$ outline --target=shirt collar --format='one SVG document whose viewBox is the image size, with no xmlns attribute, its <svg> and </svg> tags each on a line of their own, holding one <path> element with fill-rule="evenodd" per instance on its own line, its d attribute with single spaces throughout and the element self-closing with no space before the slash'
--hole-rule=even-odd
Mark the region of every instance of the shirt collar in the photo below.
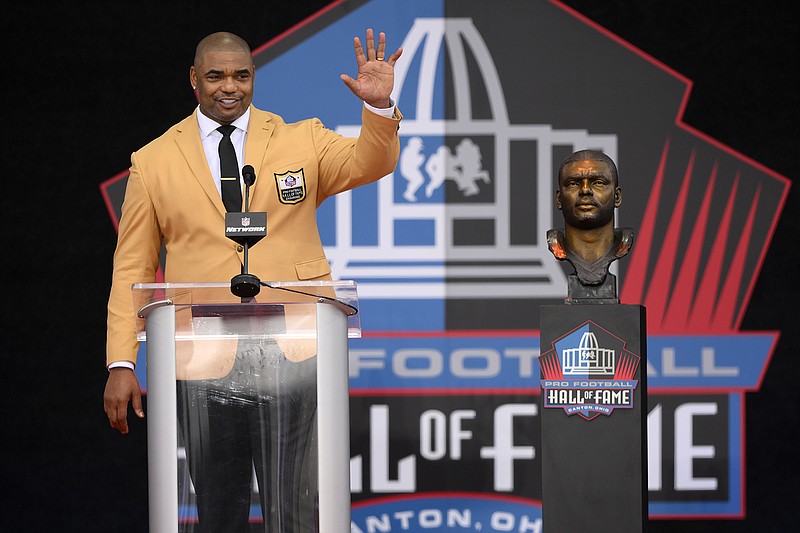
<svg viewBox="0 0 800 533">
<path fill-rule="evenodd" d="M 201 138 L 205 138 L 217 129 L 220 125 L 219 123 L 208 117 L 201 112 L 198 105 L 196 112 Z M 249 105 L 244 114 L 231 123 L 232 125 L 246 133 L 250 114 L 250 108 Z"/>
</svg>

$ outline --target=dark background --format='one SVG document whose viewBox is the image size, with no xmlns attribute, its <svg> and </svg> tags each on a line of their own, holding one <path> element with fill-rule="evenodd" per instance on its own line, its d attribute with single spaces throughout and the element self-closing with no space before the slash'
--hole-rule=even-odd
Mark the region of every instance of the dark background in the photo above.
<svg viewBox="0 0 800 533">
<path fill-rule="evenodd" d="M 195 43 L 207 33 L 222 30 L 237 32 L 255 49 L 328 4 L 325 0 L 247 1 L 215 5 L 192 2 L 24 2 L 5 7 L 2 22 L 4 88 L 2 150 L 4 276 L 2 433 L 0 531 L 142 532 L 147 530 L 146 432 L 144 422 L 134 421 L 131 434 L 123 437 L 110 429 L 103 412 L 105 312 L 116 235 L 100 194 L 99 183 L 128 168 L 130 153 L 191 112 L 196 103 L 187 80 Z M 654 521 L 651 532 L 764 532 L 794 530 L 800 502 L 797 438 L 798 327 L 798 197 L 798 40 L 796 3 L 787 1 L 733 2 L 610 0 L 569 0 L 565 3 L 695 82 L 684 121 L 794 182 L 741 329 L 781 331 L 781 337 L 760 391 L 746 395 L 746 519 L 721 521 Z M 322 96 L 308 105 L 309 115 L 325 102 Z"/>
</svg>

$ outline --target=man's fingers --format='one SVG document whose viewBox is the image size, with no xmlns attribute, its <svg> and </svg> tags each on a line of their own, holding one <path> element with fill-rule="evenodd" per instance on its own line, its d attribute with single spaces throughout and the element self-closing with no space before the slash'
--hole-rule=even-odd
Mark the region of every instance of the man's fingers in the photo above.
<svg viewBox="0 0 800 533">
<path fill-rule="evenodd" d="M 375 54 L 374 35 L 372 29 L 367 29 L 366 34 L 366 51 L 368 60 L 375 60 Z"/>
<path fill-rule="evenodd" d="M 127 413 L 123 413 L 125 414 L 120 418 L 118 418 L 117 422 L 112 427 L 118 430 L 122 434 L 128 434 L 129 430 L 127 422 Z"/>
<path fill-rule="evenodd" d="M 385 57 L 386 36 L 384 32 L 379 32 L 377 46 L 376 44 L 373 30 L 369 27 L 366 31 L 365 43 L 363 48 L 361 41 L 358 37 L 354 37 L 354 46 L 357 62 L 359 67 L 363 66 L 366 62 L 375 60 L 380 61 L 389 60 L 393 65 L 400 56 L 401 50 L 400 48 L 388 58 Z"/>
<path fill-rule="evenodd" d="M 354 45 L 356 56 L 357 63 L 359 67 L 365 63 L 366 63 L 366 60 L 360 39 L 356 36 L 354 39 Z"/>
<path fill-rule="evenodd" d="M 376 59 L 379 61 L 383 61 L 385 57 L 385 43 L 386 45 L 385 34 L 382 32 L 380 32 L 378 41 L 378 45 L 376 51 Z"/>
<path fill-rule="evenodd" d="M 119 403 L 109 404 L 106 405 L 106 413 L 111 427 L 123 434 L 128 434 L 127 415 L 127 402 L 124 402 L 121 406 Z"/>
<path fill-rule="evenodd" d="M 403 51 L 402 47 L 399 47 L 394 53 L 390 55 L 387 61 L 389 65 L 394 66 L 396 62 L 401 56 Z"/>
<path fill-rule="evenodd" d="M 144 418 L 144 412 L 142 402 L 141 395 L 139 391 L 135 391 L 132 398 L 131 404 L 136 416 L 140 418 Z"/>
<path fill-rule="evenodd" d="M 355 88 L 355 80 L 351 77 L 350 76 L 345 74 L 341 74 L 340 79 L 344 82 L 346 86 L 352 90 L 356 89 Z"/>
</svg>

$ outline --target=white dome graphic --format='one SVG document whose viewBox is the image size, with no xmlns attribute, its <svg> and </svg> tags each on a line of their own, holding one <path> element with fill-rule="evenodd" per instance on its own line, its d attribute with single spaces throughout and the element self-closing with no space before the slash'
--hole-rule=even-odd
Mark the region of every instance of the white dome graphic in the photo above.
<svg viewBox="0 0 800 533">
<path fill-rule="evenodd" d="M 582 336 L 578 348 L 564 349 L 562 355 L 562 367 L 564 376 L 576 374 L 594 376 L 613 376 L 615 369 L 615 351 L 611 349 L 600 348 L 595 334 L 590 331 L 585 331 Z"/>
<path fill-rule="evenodd" d="M 511 124 L 500 78 L 489 50 L 470 18 L 417 18 L 402 44 L 404 54 L 396 66 L 394 99 L 405 116 L 400 126 L 401 154 L 397 169 L 377 183 L 378 220 L 377 244 L 362 245 L 356 235 L 365 229 L 353 224 L 356 213 L 374 206 L 362 206 L 352 191 L 335 196 L 336 225 L 335 244 L 325 248 L 336 279 L 356 279 L 362 298 L 557 298 L 565 295 L 566 280 L 561 267 L 546 247 L 545 232 L 553 226 L 553 147 L 596 148 L 616 158 L 616 135 L 590 135 L 584 130 L 555 130 L 549 125 Z M 526 222 L 521 224 L 512 217 L 512 144 L 535 152 L 535 163 L 513 178 L 534 181 Z M 449 73 L 450 118 L 440 117 L 444 71 Z M 473 99 L 476 88 L 484 93 L 489 106 L 476 119 Z M 336 131 L 346 136 L 357 136 L 359 126 L 339 126 Z M 515 242 L 512 234 L 527 233 L 524 243 Z M 405 100 L 415 103 L 412 109 L 402 107 Z"/>
</svg>

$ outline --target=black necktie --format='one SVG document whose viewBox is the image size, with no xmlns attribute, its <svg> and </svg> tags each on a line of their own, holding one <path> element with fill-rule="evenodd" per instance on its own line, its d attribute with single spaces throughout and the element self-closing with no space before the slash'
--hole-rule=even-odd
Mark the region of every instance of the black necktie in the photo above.
<svg viewBox="0 0 800 533">
<path fill-rule="evenodd" d="M 223 202 L 228 212 L 240 212 L 242 208 L 242 204 L 241 187 L 239 181 L 239 173 L 235 150 L 231 141 L 231 133 L 234 131 L 235 127 L 231 125 L 217 127 L 217 130 L 223 135 L 218 148 L 220 160 L 220 169 L 221 189 Z"/>
</svg>

